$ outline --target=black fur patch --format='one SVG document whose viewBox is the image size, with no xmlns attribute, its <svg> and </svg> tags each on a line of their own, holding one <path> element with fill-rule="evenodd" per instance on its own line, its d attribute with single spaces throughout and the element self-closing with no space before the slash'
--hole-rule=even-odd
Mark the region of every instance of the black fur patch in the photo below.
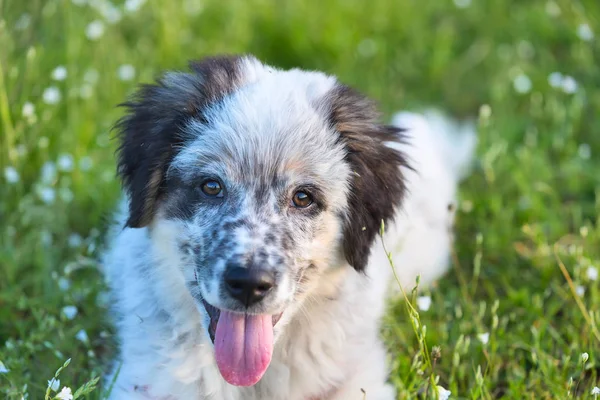
<svg viewBox="0 0 600 400">
<path fill-rule="evenodd" d="M 183 134 L 183 128 L 190 119 L 203 119 L 203 111 L 206 106 L 219 100 L 236 89 L 241 82 L 239 67 L 240 56 L 223 56 L 190 63 L 191 73 L 178 72 L 164 75 L 154 84 L 143 85 L 131 100 L 121 105 L 127 108 L 127 114 L 114 126 L 119 133 L 120 145 L 117 151 L 118 159 L 118 173 L 130 198 L 129 217 L 126 226 L 135 227 L 143 227 L 151 222 L 157 207 L 157 202 L 165 190 L 165 173 L 168 165 L 186 140 Z"/>
<path fill-rule="evenodd" d="M 349 87 L 339 85 L 330 92 L 326 99 L 330 108 L 330 124 L 340 135 L 340 139 L 348 151 L 346 160 L 353 170 L 350 185 L 349 211 L 346 216 L 343 232 L 343 247 L 346 260 L 358 271 L 364 271 L 367 265 L 372 245 L 380 229 L 381 222 L 392 220 L 397 208 L 401 204 L 406 188 L 405 182 L 400 167 L 408 165 L 404 154 L 385 145 L 385 142 L 398 142 L 402 140 L 401 129 L 379 123 L 380 117 L 373 102 Z"/>
</svg>

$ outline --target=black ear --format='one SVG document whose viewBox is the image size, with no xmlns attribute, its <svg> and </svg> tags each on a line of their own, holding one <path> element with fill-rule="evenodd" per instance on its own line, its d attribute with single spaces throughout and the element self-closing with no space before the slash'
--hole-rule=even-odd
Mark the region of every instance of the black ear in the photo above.
<svg viewBox="0 0 600 400">
<path fill-rule="evenodd" d="M 120 143 L 117 151 L 118 165 L 118 174 L 129 197 L 129 215 L 127 227 L 144 227 L 151 222 L 164 189 L 165 174 L 168 166 L 186 140 L 183 130 L 190 119 L 203 119 L 203 111 L 207 105 L 220 100 L 224 96 L 232 92 L 240 83 L 239 67 L 241 57 L 225 56 L 190 63 L 191 73 L 173 72 L 164 75 L 153 84 L 143 85 L 131 99 L 122 105 L 127 109 L 127 114 L 115 125 Z"/>
<path fill-rule="evenodd" d="M 405 157 L 401 152 L 386 145 L 386 143 L 401 142 L 401 129 L 381 124 L 379 115 L 374 104 L 365 97 L 348 87 L 339 85 L 330 92 L 327 98 L 330 103 L 330 122 L 338 133 L 347 150 L 346 160 L 352 168 L 349 203 L 343 233 L 343 248 L 346 259 L 357 271 L 365 271 L 372 246 L 380 229 L 382 221 L 386 222 L 392 219 L 403 198 L 406 187 L 400 166 L 408 166 Z"/>
</svg>

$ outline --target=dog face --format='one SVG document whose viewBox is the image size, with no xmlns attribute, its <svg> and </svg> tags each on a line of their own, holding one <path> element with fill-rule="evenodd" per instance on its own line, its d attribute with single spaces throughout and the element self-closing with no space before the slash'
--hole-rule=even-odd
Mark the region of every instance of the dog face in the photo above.
<svg viewBox="0 0 600 400">
<path fill-rule="evenodd" d="M 144 86 L 127 105 L 129 112 L 120 122 L 119 172 L 130 200 L 128 226 L 136 228 L 148 226 L 158 257 L 167 260 L 186 283 L 203 317 L 208 334 L 215 344 L 217 362 L 224 378 L 233 384 L 247 385 L 256 383 L 268 365 L 274 337 L 281 333 L 277 323 L 282 314 L 289 320 L 305 298 L 318 286 L 318 279 L 327 269 L 352 267 L 364 272 L 372 243 L 382 221 L 391 218 L 403 195 L 404 184 L 399 167 L 405 165 L 404 156 L 387 144 L 402 139 L 395 128 L 381 125 L 372 104 L 362 96 L 323 74 L 298 70 L 282 71 L 263 65 L 252 57 L 222 57 L 191 64 L 192 73 L 168 73 L 154 85 Z M 244 361 L 251 366 L 237 367 L 240 357 L 247 357 L 249 346 L 267 349 Z"/>
</svg>

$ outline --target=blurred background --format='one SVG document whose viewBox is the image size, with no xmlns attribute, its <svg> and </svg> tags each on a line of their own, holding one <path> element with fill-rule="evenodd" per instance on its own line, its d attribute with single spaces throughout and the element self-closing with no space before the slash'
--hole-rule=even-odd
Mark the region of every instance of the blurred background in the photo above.
<svg viewBox="0 0 600 400">
<path fill-rule="evenodd" d="M 387 119 L 395 110 L 438 106 L 458 119 L 471 118 L 478 121 L 479 138 L 478 163 L 463 186 L 458 213 L 457 244 L 452 270 L 435 288 L 411 297 L 420 316 L 414 328 L 404 302 L 393 304 L 382 329 L 391 353 L 392 381 L 399 389 L 399 398 L 428 398 L 437 383 L 452 392 L 452 398 L 592 398 L 600 370 L 600 291 L 598 287 L 600 183 L 600 3 L 596 0 L 380 0 L 362 1 L 70 0 L 0 0 L 0 396 L 9 399 L 43 399 L 50 379 L 68 357 L 73 361 L 60 375 L 61 385 L 75 388 L 102 374 L 113 350 L 113 332 L 106 311 L 107 299 L 98 260 L 107 218 L 119 195 L 110 129 L 123 111 L 117 107 L 140 83 L 149 82 L 163 69 L 185 69 L 189 60 L 217 53 L 252 53 L 273 66 L 324 70 L 377 100 Z M 52 399 L 58 386 L 54 383 L 46 396 Z M 103 398 L 99 388 L 87 397 Z"/>
</svg>

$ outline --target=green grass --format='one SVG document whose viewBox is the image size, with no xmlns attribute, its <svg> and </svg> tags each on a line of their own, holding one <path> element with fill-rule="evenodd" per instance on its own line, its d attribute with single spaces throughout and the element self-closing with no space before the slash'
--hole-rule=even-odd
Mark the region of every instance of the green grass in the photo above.
<svg viewBox="0 0 600 400">
<path fill-rule="evenodd" d="M 0 0 L 0 360 L 10 372 L 0 374 L 0 396 L 10 399 L 43 399 L 48 381 L 68 357 L 73 360 L 61 373 L 62 384 L 75 388 L 102 374 L 113 350 L 112 330 L 107 318 L 97 260 L 107 216 L 118 196 L 110 128 L 122 111 L 115 107 L 140 82 L 148 82 L 163 68 L 185 68 L 186 60 L 220 52 L 251 52 L 273 65 L 326 70 L 378 100 L 388 116 L 396 109 L 437 105 L 460 117 L 479 117 L 478 165 L 461 190 L 454 268 L 424 296 L 432 296 L 431 309 L 417 313 L 402 302 L 392 305 L 382 330 L 391 351 L 392 381 L 399 389 L 398 399 L 427 397 L 435 383 L 446 387 L 455 399 L 539 399 L 592 398 L 592 388 L 600 385 L 600 286 L 587 269 L 600 266 L 600 2 L 594 0 L 514 1 L 478 0 L 463 9 L 449 0 L 295 1 L 291 2 L 191 0 L 149 1 L 112 24 L 106 21 L 108 1 Z M 573 77 L 578 85 L 573 94 L 549 84 L 549 75 L 555 71 Z M 85 36 L 89 23 L 103 20 L 104 33 L 94 41 Z M 117 69 L 126 63 L 135 67 L 135 78 L 120 81 Z M 62 97 L 55 105 L 43 101 L 49 87 L 57 87 Z M 586 41 L 577 34 L 586 23 L 596 36 Z M 53 69 L 65 66 L 66 80 L 52 80 Z M 78 313 L 70 320 L 61 309 L 75 305 Z M 484 332 L 490 334 L 487 344 L 479 339 Z M 98 389 L 87 397 L 99 399 Z M 113 6 L 124 11 L 121 1 Z"/>
</svg>

